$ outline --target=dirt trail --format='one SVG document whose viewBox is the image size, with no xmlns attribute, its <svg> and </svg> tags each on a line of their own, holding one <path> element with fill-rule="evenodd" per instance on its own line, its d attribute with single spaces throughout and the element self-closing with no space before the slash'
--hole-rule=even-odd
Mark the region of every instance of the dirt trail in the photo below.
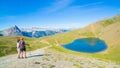
<svg viewBox="0 0 120 68">
<path fill-rule="evenodd" d="M 44 47 L 45 48 L 38 49 L 34 51 L 29 51 L 29 52 L 27 52 L 27 58 L 26 59 L 19 59 L 17 58 L 17 54 L 14 54 L 14 55 L 9 55 L 4 57 L 0 57 L 0 68 L 25 68 L 26 67 L 26 68 L 35 68 L 33 67 L 34 66 L 34 61 L 38 60 L 40 57 L 44 56 L 44 50 L 52 46 Z M 31 63 L 32 61 L 33 63 Z M 32 66 L 31 64 L 33 64 Z M 28 65 L 28 66 L 27 66 Z"/>
<path fill-rule="evenodd" d="M 24 59 L 17 59 L 17 54 L 7 56 L 3 57 L 0 58 L 0 68 L 120 68 L 120 65 L 110 62 L 107 62 L 99 60 L 92 58 L 94 59 L 88 58 L 77 56 L 67 54 L 69 55 L 64 54 L 66 53 L 56 52 L 58 53 L 53 52 L 48 54 L 45 54 L 45 49 L 49 48 L 50 47 L 52 46 L 48 46 L 34 51 L 31 51 L 31 56 L 29 51 L 28 53 L 27 51 L 27 54 L 28 58 Z"/>
</svg>

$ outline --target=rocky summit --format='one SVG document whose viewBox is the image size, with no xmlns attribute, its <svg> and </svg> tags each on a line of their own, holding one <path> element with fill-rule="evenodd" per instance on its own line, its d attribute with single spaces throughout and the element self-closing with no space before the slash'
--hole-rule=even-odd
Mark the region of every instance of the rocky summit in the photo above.
<svg viewBox="0 0 120 68">
<path fill-rule="evenodd" d="M 9 28 L 2 31 L 1 30 L 2 34 L 0 36 L 20 36 L 33 37 L 37 38 L 45 36 L 53 35 L 59 33 L 70 31 L 66 29 L 61 29 L 47 28 L 25 28 L 19 29 L 18 26 L 15 25 L 15 26 Z"/>
<path fill-rule="evenodd" d="M 22 36 L 23 35 L 21 30 L 16 26 L 16 25 L 12 27 L 4 30 L 3 33 L 5 36 Z"/>
</svg>

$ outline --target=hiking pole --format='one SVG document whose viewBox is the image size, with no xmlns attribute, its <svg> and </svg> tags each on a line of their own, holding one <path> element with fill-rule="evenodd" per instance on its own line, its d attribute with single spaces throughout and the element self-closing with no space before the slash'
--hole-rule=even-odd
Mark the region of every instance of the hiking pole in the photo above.
<svg viewBox="0 0 120 68">
<path fill-rule="evenodd" d="M 31 50 L 29 53 L 29 54 L 31 58 Z M 29 51 L 31 47 L 29 44 Z"/>
</svg>

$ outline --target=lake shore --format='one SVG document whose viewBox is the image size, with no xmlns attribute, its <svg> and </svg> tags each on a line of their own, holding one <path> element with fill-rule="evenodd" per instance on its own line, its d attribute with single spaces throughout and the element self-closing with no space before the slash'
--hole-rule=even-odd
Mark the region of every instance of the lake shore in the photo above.
<svg viewBox="0 0 120 68">
<path fill-rule="evenodd" d="M 28 53 L 27 51 L 27 54 L 28 58 L 26 59 L 17 59 L 16 54 L 15 55 L 11 55 L 3 57 L 0 58 L 0 61 L 3 61 L 1 62 L 0 63 L 0 68 L 22 68 L 20 67 L 27 68 L 102 68 L 100 67 L 105 68 L 120 68 L 120 65 L 117 64 L 112 62 L 107 62 L 93 58 L 90 58 L 81 56 L 77 56 L 72 54 L 68 54 L 61 52 L 55 50 L 47 47 L 45 48 L 40 49 L 33 51 L 31 51 L 31 56 L 29 51 Z"/>
</svg>

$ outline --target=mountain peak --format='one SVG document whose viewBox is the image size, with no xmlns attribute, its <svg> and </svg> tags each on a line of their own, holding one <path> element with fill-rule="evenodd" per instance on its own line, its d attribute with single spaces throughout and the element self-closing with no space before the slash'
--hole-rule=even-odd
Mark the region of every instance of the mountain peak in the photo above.
<svg viewBox="0 0 120 68">
<path fill-rule="evenodd" d="M 17 27 L 19 26 L 14 25 L 13 28 L 17 30 L 21 30 Z"/>
<path fill-rule="evenodd" d="M 4 35 L 11 36 L 22 36 L 22 32 L 15 24 L 14 26 L 4 30 Z"/>
<path fill-rule="evenodd" d="M 17 24 L 16 26 L 15 24 L 14 27 L 18 28 Z"/>
<path fill-rule="evenodd" d="M 3 35 L 6 36 L 21 36 L 34 37 L 38 38 L 41 37 L 51 35 L 58 33 L 65 32 L 69 30 L 61 29 L 47 28 L 40 28 L 36 27 L 28 28 L 19 29 L 19 27 L 15 25 L 7 29 L 3 30 Z"/>
</svg>

